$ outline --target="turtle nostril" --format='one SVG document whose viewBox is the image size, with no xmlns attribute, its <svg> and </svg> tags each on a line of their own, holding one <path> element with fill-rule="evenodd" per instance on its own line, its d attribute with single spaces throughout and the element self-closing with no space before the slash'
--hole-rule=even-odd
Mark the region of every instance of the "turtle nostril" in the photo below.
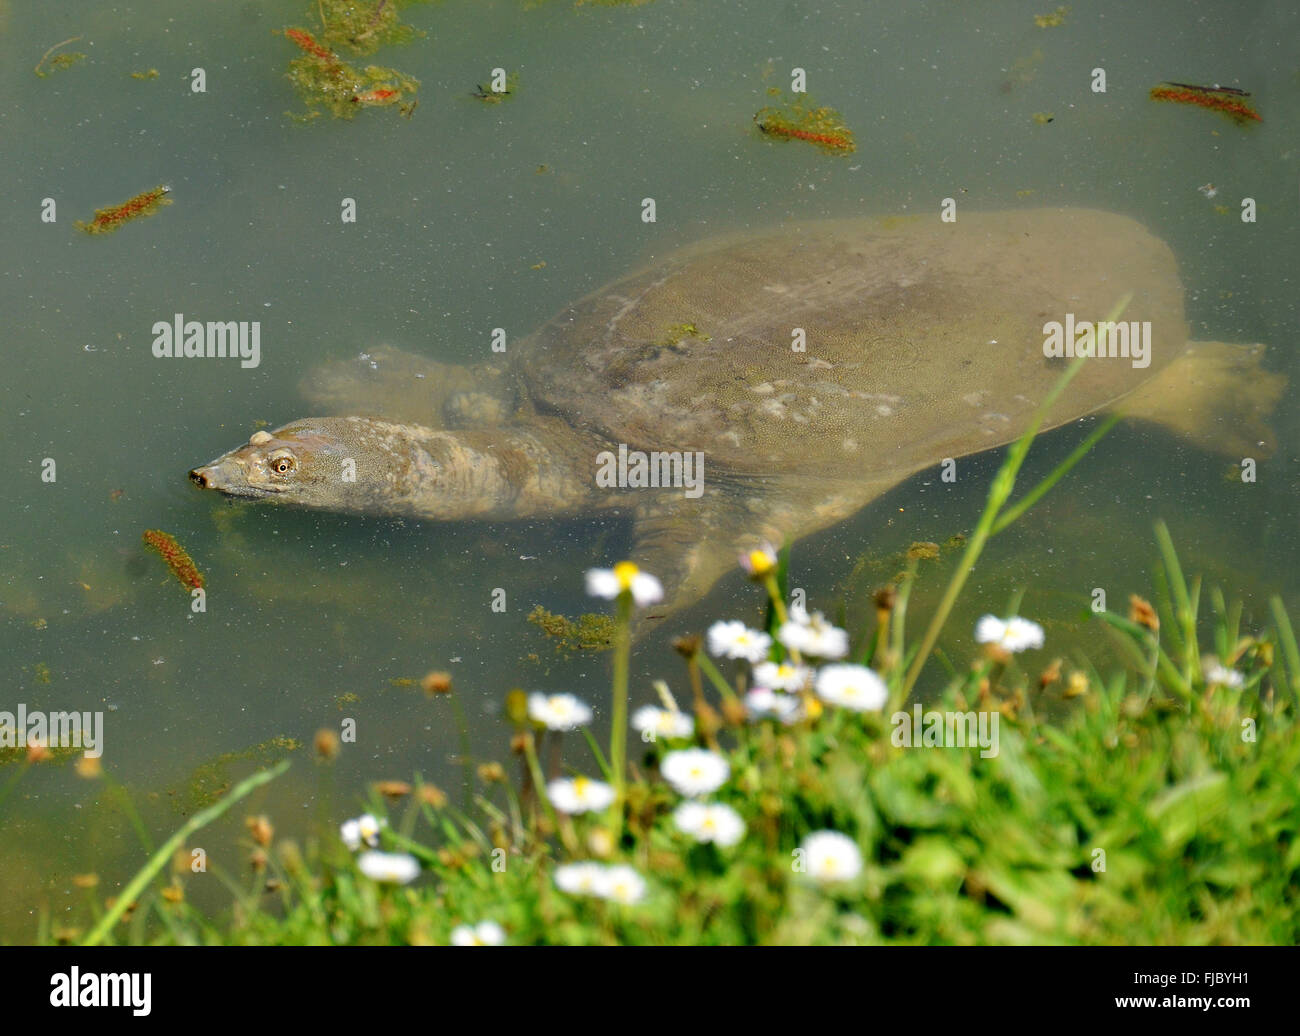
<svg viewBox="0 0 1300 1036">
<path fill-rule="evenodd" d="M 200 470 L 196 469 L 189 472 L 189 478 L 198 486 L 205 489 L 209 488 L 209 483 L 207 478 Z"/>
</svg>

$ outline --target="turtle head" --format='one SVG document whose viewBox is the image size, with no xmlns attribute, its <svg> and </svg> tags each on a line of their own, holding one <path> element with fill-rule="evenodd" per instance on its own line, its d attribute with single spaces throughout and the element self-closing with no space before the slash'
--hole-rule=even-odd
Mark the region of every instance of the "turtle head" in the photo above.
<svg viewBox="0 0 1300 1036">
<path fill-rule="evenodd" d="M 357 485 L 353 448 L 333 425 L 337 419 L 298 420 L 271 432 L 260 430 L 254 433 L 247 443 L 189 472 L 190 480 L 203 489 L 215 490 L 229 496 L 295 504 L 337 511 L 364 510 L 365 494 Z"/>
</svg>

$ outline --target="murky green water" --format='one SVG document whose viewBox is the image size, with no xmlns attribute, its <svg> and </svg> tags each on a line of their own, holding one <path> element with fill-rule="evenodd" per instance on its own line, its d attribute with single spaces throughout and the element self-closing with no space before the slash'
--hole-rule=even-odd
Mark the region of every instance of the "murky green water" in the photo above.
<svg viewBox="0 0 1300 1036">
<path fill-rule="evenodd" d="M 446 667 L 465 696 L 477 751 L 505 756 L 500 700 L 511 685 L 573 691 L 600 706 L 607 686 L 605 656 L 560 660 L 524 617 L 536 602 L 569 615 L 585 609 L 580 573 L 623 556 L 630 530 L 617 520 L 445 526 L 231 506 L 192 488 L 185 471 L 233 446 L 258 426 L 304 416 L 295 385 L 312 366 L 386 342 L 450 362 L 486 358 L 492 327 L 520 338 L 565 303 L 673 248 L 713 233 L 796 218 L 934 212 L 948 195 L 970 210 L 1067 203 L 1124 212 L 1147 224 L 1178 256 L 1194 338 L 1268 343 L 1268 365 L 1295 378 L 1300 13 L 1287 3 L 1077 4 L 1059 28 L 1034 27 L 1048 3 L 671 2 L 616 8 L 452 0 L 407 11 L 426 38 L 375 57 L 421 79 L 420 107 L 408 121 L 390 110 L 299 126 L 284 114 L 302 108 L 283 75 L 295 48 L 272 30 L 305 23 L 312 4 L 0 3 L 0 173 L 3 495 L 0 559 L 1 708 L 104 710 L 107 770 L 128 787 L 156 841 L 222 779 L 208 764 L 278 737 L 307 741 L 293 770 L 250 804 L 296 836 L 353 814 L 366 781 L 422 774 L 455 790 L 457 745 L 450 707 L 390 682 Z M 1298 603 L 1294 450 L 1300 414 L 1288 395 L 1274 421 L 1280 447 L 1251 486 L 1230 478 L 1232 462 L 1136 424 L 1120 426 L 1051 498 L 990 547 L 951 629 L 964 637 L 975 617 L 1024 588 L 1023 613 L 1044 621 L 1056 653 L 1106 652 L 1084 612 L 1091 589 L 1150 592 L 1151 522 L 1166 518 L 1188 566 L 1246 599 L 1245 623 L 1262 619 L 1271 592 Z M 42 908 L 61 922 L 76 873 L 98 871 L 105 895 L 138 866 L 142 851 L 126 817 L 67 765 L 32 769 L 0 807 L 0 940 L 30 940 Z M 972 525 L 999 457 L 989 453 L 962 467 L 962 494 L 924 473 L 797 550 L 795 579 L 829 612 L 847 598 L 852 617 L 912 540 L 941 540 Z M 860 143 L 851 159 L 760 140 L 750 119 L 795 66 L 807 68 L 812 96 L 839 109 Z M 154 359 L 150 327 L 178 312 L 197 320 L 261 320 L 262 364 Z M 638 649 L 633 695 L 647 696 L 652 675 L 680 682 L 667 635 L 721 617 L 755 617 L 757 599 L 736 575 Z M 1165 79 L 1249 88 L 1266 121 L 1245 131 L 1210 113 L 1147 101 L 1147 89 Z M 208 612 L 192 616 L 185 594 L 138 542 L 145 527 L 173 532 L 208 575 Z M 71 223 L 162 182 L 175 204 L 112 236 L 87 239 Z M 360 736 L 335 765 L 334 798 L 324 802 L 308 747 L 314 730 L 355 717 Z M 518 94 L 496 107 L 466 97 L 498 65 L 519 73 Z M 31 70 L 49 45 L 75 35 L 87 61 L 40 79 Z M 240 810 L 202 838 L 217 863 L 237 871 Z M 1052 469 L 1081 435 L 1067 428 L 1042 441 L 1024 481 Z M 1087 89 L 1092 68 L 1107 69 L 1107 94 Z M 508 588 L 507 613 L 490 611 L 492 588 Z M 357 199 L 357 224 L 340 222 L 342 198 Z M 937 575 L 917 595 L 922 614 L 936 597 Z M 1256 224 L 1237 217 L 1244 196 L 1258 202 Z M 226 894 L 191 887 L 190 897 L 216 906 Z M 645 196 L 657 200 L 658 223 L 640 221 Z M 43 198 L 56 199 L 57 223 L 40 221 Z M 207 93 L 191 92 L 191 69 L 205 69 Z M 43 459 L 56 460 L 57 482 L 41 481 Z"/>
</svg>

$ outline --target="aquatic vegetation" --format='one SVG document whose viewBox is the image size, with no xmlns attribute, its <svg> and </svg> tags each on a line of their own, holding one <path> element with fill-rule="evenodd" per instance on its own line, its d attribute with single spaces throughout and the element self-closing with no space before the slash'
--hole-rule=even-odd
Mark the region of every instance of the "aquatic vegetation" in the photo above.
<svg viewBox="0 0 1300 1036">
<path fill-rule="evenodd" d="M 171 535 L 159 530 L 146 530 L 141 537 L 145 544 L 159 553 L 177 579 L 185 586 L 191 588 L 202 588 L 205 584 L 204 578 L 188 554 Z"/>
<path fill-rule="evenodd" d="M 70 67 L 86 59 L 87 55 L 82 52 L 70 52 L 59 54 L 51 58 L 52 53 L 69 44 L 81 40 L 82 36 L 75 36 L 58 43 L 47 49 L 34 69 L 35 75 L 43 79 L 53 72 Z"/>
<path fill-rule="evenodd" d="M 393 68 L 371 65 L 362 70 L 340 59 L 303 32 L 303 40 L 294 39 L 306 52 L 290 62 L 288 76 L 309 108 L 305 118 L 311 118 L 318 114 L 317 107 L 326 108 L 337 118 L 351 118 L 361 109 L 394 105 L 413 111 L 414 98 L 420 81 Z"/>
<path fill-rule="evenodd" d="M 185 814 L 211 806 L 227 793 L 232 784 L 231 768 L 240 763 L 251 763 L 260 768 L 266 768 L 282 761 L 286 754 L 297 751 L 301 746 L 295 739 L 280 735 L 244 749 L 223 753 L 194 769 L 183 792 L 173 789 L 168 792 L 174 808 Z"/>
<path fill-rule="evenodd" d="M 503 89 L 498 90 L 493 89 L 492 85 L 477 84 L 469 96 L 485 103 L 498 104 L 514 96 L 518 88 L 518 73 L 511 72 L 506 75 Z"/>
<path fill-rule="evenodd" d="M 370 65 L 361 70 L 344 60 L 339 53 L 342 48 L 356 55 L 371 55 L 383 45 L 407 43 L 423 34 L 400 21 L 399 10 L 402 4 L 394 0 L 321 0 L 313 12 L 323 24 L 317 34 L 298 26 L 283 29 L 285 37 L 296 45 L 302 53 L 290 62 L 287 75 L 308 107 L 307 113 L 296 117 L 305 121 L 318 116 L 322 107 L 338 118 L 352 118 L 358 110 L 392 106 L 408 117 L 417 105 L 418 80 L 391 67 Z"/>
<path fill-rule="evenodd" d="M 610 616 L 596 613 L 586 613 L 579 615 L 576 621 L 550 611 L 537 604 L 527 616 L 527 622 L 536 626 L 556 642 L 555 646 L 556 652 L 589 651 L 604 651 L 613 647 L 615 623 Z"/>
<path fill-rule="evenodd" d="M 382 46 L 408 43 L 423 36 L 423 32 L 401 21 L 400 9 L 420 0 L 319 0 L 316 13 L 323 23 L 322 39 L 334 47 L 347 47 L 361 55 L 373 53 Z"/>
<path fill-rule="evenodd" d="M 1042 28 L 1058 27 L 1064 24 L 1066 17 L 1069 12 L 1068 6 L 1061 5 L 1053 11 L 1047 14 L 1034 15 L 1034 22 L 1037 27 Z"/>
<path fill-rule="evenodd" d="M 170 192 L 170 187 L 161 185 L 133 197 L 119 205 L 96 210 L 93 219 L 88 223 L 79 220 L 73 225 L 89 234 L 99 234 L 112 233 L 126 223 L 135 219 L 152 215 L 161 207 L 173 203 L 167 196 Z"/>
<path fill-rule="evenodd" d="M 157 68 L 149 68 L 148 70 L 142 71 L 138 71 L 130 73 L 131 78 L 139 80 L 148 80 L 158 78 L 160 74 Z"/>
<path fill-rule="evenodd" d="M 763 108 L 755 114 L 754 121 L 762 133 L 773 138 L 806 141 L 829 153 L 845 155 L 853 153 L 856 149 L 852 132 L 845 126 L 839 113 L 828 107 L 812 107 L 810 101 L 801 98 L 781 108 L 772 106 Z"/>
<path fill-rule="evenodd" d="M 1242 127 L 1263 120 L 1247 99 L 1251 95 L 1247 92 L 1229 87 L 1207 87 L 1181 83 L 1164 82 L 1150 90 L 1150 99 L 1192 105 L 1218 112 Z"/>
</svg>

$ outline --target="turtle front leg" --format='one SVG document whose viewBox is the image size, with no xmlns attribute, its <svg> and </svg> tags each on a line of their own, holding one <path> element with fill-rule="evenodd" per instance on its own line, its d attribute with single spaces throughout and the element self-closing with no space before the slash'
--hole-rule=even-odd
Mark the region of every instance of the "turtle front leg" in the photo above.
<svg viewBox="0 0 1300 1036">
<path fill-rule="evenodd" d="M 655 497 L 647 497 L 637 506 L 632 560 L 663 582 L 665 601 L 647 610 L 645 620 L 662 619 L 703 599 L 724 574 L 738 569 L 740 554 L 766 541 L 777 547 L 837 524 L 901 481 L 909 471 L 878 473 L 847 481 L 814 477 L 724 477 L 707 486 L 700 498 L 691 500 L 672 490 L 658 490 Z"/>
<path fill-rule="evenodd" d="M 442 363 L 383 344 L 349 359 L 329 362 L 307 373 L 300 382 L 299 391 L 318 413 L 375 417 L 437 429 L 456 429 L 504 425 L 516 407 L 503 364 L 491 363 L 469 366 Z"/>
</svg>

